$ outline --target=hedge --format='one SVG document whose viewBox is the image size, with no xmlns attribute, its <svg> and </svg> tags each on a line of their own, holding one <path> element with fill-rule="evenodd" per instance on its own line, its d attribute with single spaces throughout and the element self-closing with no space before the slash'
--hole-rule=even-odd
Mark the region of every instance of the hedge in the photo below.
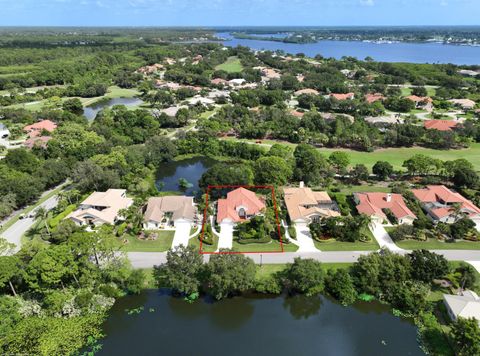
<svg viewBox="0 0 480 356">
<path fill-rule="evenodd" d="M 297 237 L 296 230 L 293 226 L 289 226 L 288 229 L 289 236 L 293 239 L 295 239 L 296 241 Z"/>
<path fill-rule="evenodd" d="M 50 227 L 51 228 L 55 228 L 60 222 L 62 220 L 69 214 L 75 210 L 76 210 L 77 205 L 76 204 L 72 204 L 68 206 L 67 207 L 62 213 L 61 213 L 50 219 L 49 218 L 48 224 Z"/>
</svg>

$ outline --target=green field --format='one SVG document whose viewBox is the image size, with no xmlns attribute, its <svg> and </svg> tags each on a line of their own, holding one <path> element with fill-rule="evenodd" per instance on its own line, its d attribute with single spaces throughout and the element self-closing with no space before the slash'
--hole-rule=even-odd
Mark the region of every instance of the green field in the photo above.
<svg viewBox="0 0 480 356">
<path fill-rule="evenodd" d="M 104 96 L 89 98 L 79 98 L 82 103 L 84 107 L 95 103 L 102 100 L 114 98 L 130 98 L 140 94 L 137 90 L 133 89 L 126 89 L 120 88 L 116 86 L 109 87 L 107 92 Z M 42 109 L 48 101 L 46 100 L 40 100 L 42 101 L 27 103 L 15 104 L 7 107 L 12 109 L 19 108 L 23 108 L 30 111 L 38 111 Z M 64 101 L 71 98 L 65 97 L 61 99 Z"/>
<path fill-rule="evenodd" d="M 239 58 L 235 56 L 234 56 L 227 58 L 227 61 L 215 67 L 216 70 L 221 70 L 225 71 L 229 73 L 240 72 L 244 69 L 241 63 Z"/>
<path fill-rule="evenodd" d="M 202 246 L 202 252 L 214 252 L 217 250 L 218 246 L 218 238 L 214 233 L 213 235 L 214 241 L 214 245 L 210 245 L 203 243 Z M 189 246 L 193 246 L 197 248 L 196 249 L 200 250 L 200 241 L 201 233 L 195 237 L 190 239 L 189 242 Z"/>
<path fill-rule="evenodd" d="M 173 240 L 174 235 L 175 231 L 157 231 L 158 235 L 157 240 L 148 240 L 142 241 L 133 236 L 127 236 L 128 241 L 129 242 L 123 245 L 122 250 L 126 252 L 162 252 L 167 251 L 171 247 Z"/>
<path fill-rule="evenodd" d="M 404 249 L 411 250 L 423 249 L 436 250 L 480 250 L 480 242 L 463 241 L 459 241 L 454 243 L 448 243 L 436 240 L 437 239 L 428 239 L 427 241 L 407 240 L 396 242 L 397 246 Z"/>
<path fill-rule="evenodd" d="M 474 166 L 477 171 L 480 171 L 480 143 L 473 143 L 469 148 L 454 150 L 438 150 L 419 147 L 403 148 L 392 148 L 378 149 L 373 152 L 364 152 L 347 149 L 337 148 L 319 148 L 320 152 L 328 156 L 330 154 L 335 151 L 342 151 L 349 154 L 352 166 L 360 163 L 364 164 L 370 169 L 378 160 L 387 161 L 393 165 L 395 169 L 402 169 L 403 162 L 416 154 L 423 154 L 435 158 L 443 160 L 452 160 L 464 158 L 470 161 Z M 276 143 L 280 143 L 295 148 L 295 144 L 283 142 L 277 142 L 273 140 L 262 140 L 262 145 L 268 147 Z M 238 140 L 240 141 L 254 143 L 254 140 Z"/>
</svg>

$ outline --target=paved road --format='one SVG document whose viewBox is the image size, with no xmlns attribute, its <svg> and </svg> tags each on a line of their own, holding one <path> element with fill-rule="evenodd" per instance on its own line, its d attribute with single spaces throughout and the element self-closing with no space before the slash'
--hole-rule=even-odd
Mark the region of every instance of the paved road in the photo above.
<svg viewBox="0 0 480 356">
<path fill-rule="evenodd" d="M 354 251 L 302 252 L 297 252 L 250 254 L 245 254 L 251 258 L 258 264 L 279 264 L 292 263 L 295 257 L 310 258 L 326 263 L 352 263 L 358 260 L 360 256 L 370 253 L 370 251 Z M 134 268 L 151 268 L 156 265 L 163 264 L 166 260 L 166 252 L 131 252 L 127 254 Z M 471 250 L 433 250 L 431 251 L 443 255 L 447 259 L 453 261 L 467 261 L 476 267 L 480 268 L 480 252 Z M 399 253 L 404 254 L 408 253 L 411 251 L 404 250 Z M 208 261 L 209 255 L 204 255 L 204 260 Z"/>
<path fill-rule="evenodd" d="M 8 242 L 15 243 L 16 247 L 13 252 L 16 253 L 20 248 L 21 242 L 21 238 L 33 225 L 36 219 L 32 218 L 25 218 L 20 220 L 19 220 L 9 228 L 1 234 L 1 237 L 6 239 Z M 53 209 L 58 204 L 57 196 L 53 196 L 41 204 L 40 203 L 39 207 L 43 207 L 47 210 Z"/>
</svg>

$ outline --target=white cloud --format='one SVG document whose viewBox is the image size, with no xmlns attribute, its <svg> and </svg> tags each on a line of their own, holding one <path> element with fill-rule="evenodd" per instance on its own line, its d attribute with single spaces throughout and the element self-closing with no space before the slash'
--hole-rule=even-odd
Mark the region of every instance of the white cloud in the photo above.
<svg viewBox="0 0 480 356">
<path fill-rule="evenodd" d="M 360 4 L 364 6 L 373 6 L 375 5 L 374 0 L 360 0 Z"/>
</svg>

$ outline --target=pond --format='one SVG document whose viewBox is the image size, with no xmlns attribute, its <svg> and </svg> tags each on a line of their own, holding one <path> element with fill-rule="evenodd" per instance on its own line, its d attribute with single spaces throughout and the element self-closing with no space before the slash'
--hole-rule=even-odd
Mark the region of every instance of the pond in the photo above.
<svg viewBox="0 0 480 356">
<path fill-rule="evenodd" d="M 282 50 L 290 54 L 303 53 L 313 58 L 316 54 L 320 54 L 326 57 L 333 57 L 339 59 L 343 56 L 352 56 L 362 60 L 368 56 L 372 57 L 375 61 L 396 62 L 427 63 L 442 63 L 465 64 L 469 65 L 480 64 L 480 46 L 467 46 L 447 44 L 431 42 L 425 43 L 408 43 L 404 42 L 392 43 L 381 43 L 357 41 L 346 41 L 324 40 L 313 43 L 306 43 L 302 44 L 250 39 L 235 39 L 229 32 L 216 33 L 216 36 L 227 40 L 223 41 L 223 45 L 235 47 L 239 45 L 249 47 L 255 50 Z"/>
<path fill-rule="evenodd" d="M 94 120 L 98 112 L 108 107 L 112 107 L 116 105 L 135 106 L 141 105 L 143 102 L 143 100 L 136 98 L 110 98 L 112 99 L 103 100 L 93 104 L 84 108 L 84 115 L 89 121 Z"/>
<path fill-rule="evenodd" d="M 98 355 L 209 355 L 213 356 L 282 355 L 364 356 L 377 355 L 401 356 L 410 355 L 424 355 L 416 341 L 416 327 L 409 321 L 393 316 L 386 307 L 377 303 L 358 303 L 354 306 L 344 307 L 324 297 L 261 297 L 255 296 L 237 297 L 217 302 L 202 300 L 190 304 L 181 299 L 174 298 L 168 295 L 168 291 L 148 290 L 137 296 L 127 296 L 117 301 L 104 325 L 105 338 L 102 342 L 103 346 Z M 143 307 L 139 313 L 130 315 L 124 310 Z"/>
<path fill-rule="evenodd" d="M 205 171 L 218 162 L 213 159 L 206 157 L 196 157 L 179 161 L 174 161 L 163 164 L 157 173 L 156 186 L 159 191 L 180 191 L 186 195 L 195 195 L 199 190 L 198 182 Z M 187 179 L 189 186 L 186 190 L 181 190 L 178 184 L 180 178 Z"/>
</svg>

